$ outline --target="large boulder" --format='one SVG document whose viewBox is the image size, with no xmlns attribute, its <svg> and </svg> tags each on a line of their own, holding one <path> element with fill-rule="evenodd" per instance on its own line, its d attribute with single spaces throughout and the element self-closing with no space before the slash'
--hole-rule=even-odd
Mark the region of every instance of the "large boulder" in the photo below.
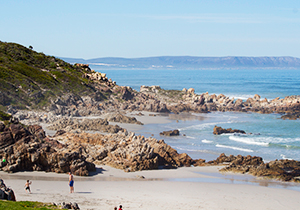
<svg viewBox="0 0 300 210">
<path fill-rule="evenodd" d="M 213 134 L 215 135 L 219 135 L 225 133 L 237 133 L 246 134 L 246 132 L 242 130 L 227 128 L 229 129 L 225 129 L 221 127 L 215 126 L 213 130 Z"/>
<path fill-rule="evenodd" d="M 169 136 L 178 136 L 180 133 L 178 129 L 174 130 L 166 131 L 164 131 L 160 133 L 160 135 Z"/>
<path fill-rule="evenodd" d="M 14 191 L 11 189 L 7 187 L 6 186 L 4 183 L 4 182 L 1 178 L 0 181 L 0 199 L 5 200 L 16 201 L 15 194 L 14 196 Z"/>
</svg>

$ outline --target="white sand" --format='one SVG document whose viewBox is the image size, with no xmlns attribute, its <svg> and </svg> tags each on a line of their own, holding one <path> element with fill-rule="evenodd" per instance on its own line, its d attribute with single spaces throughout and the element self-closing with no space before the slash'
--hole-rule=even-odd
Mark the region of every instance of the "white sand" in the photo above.
<svg viewBox="0 0 300 210">
<path fill-rule="evenodd" d="M 75 193 L 70 194 L 68 184 L 68 175 L 40 172 L 22 172 L 11 174 L 0 172 L 0 177 L 4 180 L 6 185 L 12 188 L 16 194 L 17 200 L 27 200 L 47 202 L 77 202 L 81 209 L 100 209 L 107 210 L 112 209 L 116 206 L 122 204 L 124 210 L 129 209 L 147 209 L 151 210 L 164 209 L 210 209 L 208 210 L 232 209 L 299 209 L 300 203 L 299 197 L 300 192 L 295 190 L 283 189 L 286 186 L 279 183 L 260 181 L 251 176 L 227 174 L 222 174 L 218 173 L 218 167 L 199 167 L 181 168 L 174 170 L 158 170 L 127 173 L 107 166 L 102 166 L 104 170 L 98 169 L 98 173 L 90 177 L 81 177 L 75 176 Z M 32 194 L 26 193 L 23 187 L 27 178 L 32 180 Z M 300 189 L 299 185 L 296 185 L 295 189 Z M 275 183 L 277 188 L 272 187 Z M 144 175 L 145 179 L 139 177 Z M 175 181 L 176 177 L 180 180 Z"/>
</svg>

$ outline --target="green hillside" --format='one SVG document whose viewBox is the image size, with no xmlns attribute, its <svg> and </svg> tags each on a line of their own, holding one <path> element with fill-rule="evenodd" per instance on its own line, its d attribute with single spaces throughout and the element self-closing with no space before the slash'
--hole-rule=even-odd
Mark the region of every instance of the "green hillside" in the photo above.
<svg viewBox="0 0 300 210">
<path fill-rule="evenodd" d="M 5 110 L 5 106 L 12 105 L 19 108 L 41 108 L 49 104 L 51 98 L 55 98 L 67 93 L 72 93 L 76 95 L 93 95 L 95 92 L 93 82 L 81 76 L 88 71 L 85 69 L 72 65 L 52 56 L 46 56 L 45 54 L 36 52 L 19 44 L 2 42 L 0 40 L 0 110 Z"/>
<path fill-rule="evenodd" d="M 39 210 L 57 209 L 62 209 L 58 207 L 51 204 L 41 203 L 41 202 L 23 201 L 17 201 L 19 202 L 14 201 L 0 200 L 0 209 L 20 210 L 34 210 L 32 209 Z"/>
</svg>

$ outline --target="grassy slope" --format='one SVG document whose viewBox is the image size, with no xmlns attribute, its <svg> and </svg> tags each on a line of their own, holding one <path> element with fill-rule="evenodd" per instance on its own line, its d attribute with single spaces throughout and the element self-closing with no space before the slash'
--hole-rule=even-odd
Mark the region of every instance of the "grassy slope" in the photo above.
<svg viewBox="0 0 300 210">
<path fill-rule="evenodd" d="M 54 206 L 50 204 L 48 204 L 37 202 L 25 201 L 21 201 L 17 202 L 13 201 L 0 200 L 0 209 L 18 210 L 29 210 L 33 209 L 38 210 L 58 209 L 60 208 Z"/>
<path fill-rule="evenodd" d="M 81 77 L 86 72 L 82 69 L 81 69 L 52 56 L 47 56 L 42 53 L 38 53 L 30 49 L 15 43 L 0 42 L 0 109 L 10 104 L 22 108 L 29 106 L 33 108 L 40 108 L 48 104 L 50 98 L 55 98 L 66 93 L 72 93 L 78 95 L 89 95 L 95 92 L 89 80 Z"/>
</svg>

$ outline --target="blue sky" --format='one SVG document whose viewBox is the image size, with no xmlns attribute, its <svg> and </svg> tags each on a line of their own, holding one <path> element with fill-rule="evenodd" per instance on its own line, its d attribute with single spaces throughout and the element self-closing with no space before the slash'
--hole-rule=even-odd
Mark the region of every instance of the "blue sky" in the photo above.
<svg viewBox="0 0 300 210">
<path fill-rule="evenodd" d="M 300 0 L 294 0 L 248 0 L 150 0 L 112 0 L 108 1 L 94 0 L 83 1 L 75 0 L 0 0 L 0 41 L 15 42 L 27 46 L 32 45 L 36 51 L 51 55 L 63 57 L 83 58 L 85 59 L 103 57 L 127 57 L 125 58 L 156 56 L 181 56 L 185 55 L 194 56 L 289 56 L 300 57 Z"/>
</svg>

